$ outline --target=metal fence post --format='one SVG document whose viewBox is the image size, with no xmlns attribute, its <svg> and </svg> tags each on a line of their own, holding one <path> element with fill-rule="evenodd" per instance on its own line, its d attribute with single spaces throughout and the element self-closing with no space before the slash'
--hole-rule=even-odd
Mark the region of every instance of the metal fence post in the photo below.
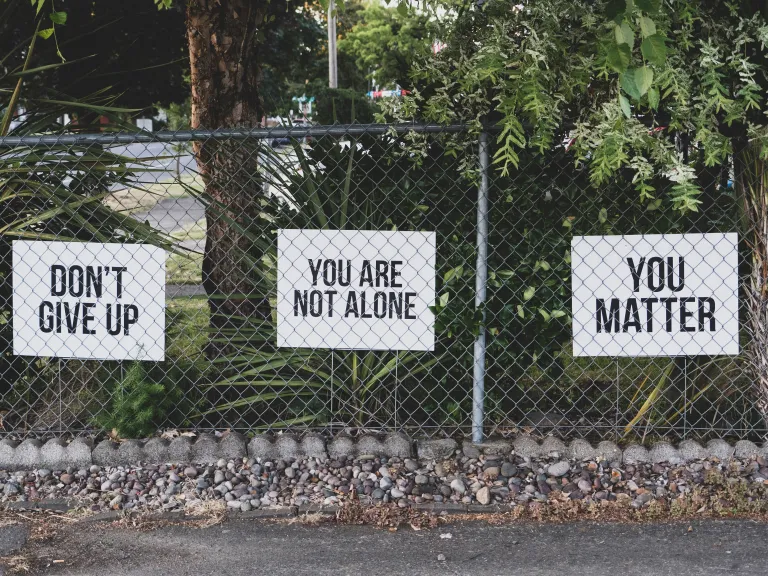
<svg viewBox="0 0 768 576">
<path fill-rule="evenodd" d="M 485 355 L 486 349 L 484 304 L 486 299 L 487 267 L 488 235 L 488 167 L 489 163 L 488 144 L 488 136 L 486 132 L 482 132 L 479 139 L 480 181 L 478 192 L 477 219 L 477 243 L 476 288 L 475 303 L 476 309 L 482 309 L 481 325 L 474 344 L 473 393 L 472 426 L 472 441 L 476 443 L 482 442 L 483 438 L 484 412 L 484 401 Z"/>
</svg>

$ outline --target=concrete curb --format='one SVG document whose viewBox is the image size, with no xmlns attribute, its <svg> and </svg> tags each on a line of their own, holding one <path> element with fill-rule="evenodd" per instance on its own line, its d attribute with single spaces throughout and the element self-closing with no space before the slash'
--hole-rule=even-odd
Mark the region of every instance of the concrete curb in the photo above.
<svg viewBox="0 0 768 576">
<path fill-rule="evenodd" d="M 338 459 L 344 457 L 393 457 L 440 461 L 460 455 L 470 458 L 503 458 L 512 454 L 525 458 L 545 457 L 550 458 L 584 460 L 599 459 L 618 464 L 662 463 L 678 464 L 711 457 L 726 460 L 733 458 L 747 459 L 759 456 L 768 457 L 768 444 L 761 446 L 743 439 L 732 445 L 721 439 L 710 440 L 705 446 L 693 440 L 684 440 L 676 446 L 662 441 L 651 446 L 630 445 L 623 450 L 614 442 L 602 441 L 595 446 L 584 440 L 577 439 L 567 443 L 551 436 L 539 441 L 524 433 L 510 440 L 499 439 L 477 444 L 466 441 L 460 444 L 455 439 L 432 439 L 414 440 L 400 433 L 382 435 L 366 434 L 356 437 L 341 434 L 330 440 L 318 434 L 310 434 L 300 437 L 288 434 L 256 435 L 249 440 L 241 434 L 233 432 L 221 437 L 205 433 L 193 438 L 182 436 L 170 441 L 158 438 L 146 440 L 127 440 L 120 443 L 104 440 L 94 447 L 90 440 L 78 438 L 71 441 L 55 438 L 43 443 L 32 438 L 20 443 L 6 439 L 0 441 L 0 470 L 14 470 L 83 468 L 94 464 L 102 466 L 120 466 L 142 464 L 185 463 L 210 464 L 218 461 L 248 458 L 263 460 L 294 458 Z"/>
</svg>

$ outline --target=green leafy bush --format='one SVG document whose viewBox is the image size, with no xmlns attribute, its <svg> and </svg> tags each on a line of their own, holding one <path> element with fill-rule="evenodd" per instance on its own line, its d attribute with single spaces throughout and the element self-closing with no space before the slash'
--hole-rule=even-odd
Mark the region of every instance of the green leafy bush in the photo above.
<svg viewBox="0 0 768 576">
<path fill-rule="evenodd" d="M 130 365 L 123 378 L 111 393 L 111 402 L 106 411 L 97 417 L 97 425 L 108 430 L 114 430 L 120 437 L 133 438 L 149 436 L 155 432 L 182 398 L 182 393 L 175 384 L 159 381 L 150 377 L 141 362 L 135 362 Z"/>
</svg>

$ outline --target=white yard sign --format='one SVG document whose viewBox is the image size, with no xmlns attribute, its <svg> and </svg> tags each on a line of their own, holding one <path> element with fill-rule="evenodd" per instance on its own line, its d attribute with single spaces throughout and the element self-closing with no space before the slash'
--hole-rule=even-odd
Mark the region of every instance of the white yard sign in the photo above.
<svg viewBox="0 0 768 576">
<path fill-rule="evenodd" d="M 658 356 L 735 355 L 739 353 L 738 324 L 738 267 L 737 234 L 686 234 L 574 237 L 572 241 L 572 278 L 573 348 L 574 356 Z"/>
<path fill-rule="evenodd" d="M 279 347 L 382 350 L 411 350 L 426 351 L 434 349 L 434 314 L 430 309 L 435 299 L 435 234 L 419 232 L 335 231 L 323 230 L 279 230 L 278 236 L 277 325 L 277 343 Z"/>
<path fill-rule="evenodd" d="M 13 350 L 15 355 L 112 360 L 125 359 L 163 361 L 165 344 L 165 250 L 153 246 L 68 242 L 13 241 Z"/>
</svg>

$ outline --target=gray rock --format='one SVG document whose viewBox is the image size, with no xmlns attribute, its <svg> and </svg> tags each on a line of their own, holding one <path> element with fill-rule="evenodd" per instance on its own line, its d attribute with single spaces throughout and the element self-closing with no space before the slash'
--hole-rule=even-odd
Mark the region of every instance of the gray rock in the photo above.
<svg viewBox="0 0 768 576">
<path fill-rule="evenodd" d="M 384 477 L 391 477 L 391 474 L 389 470 L 386 466 L 381 466 L 378 471 L 381 476 Z"/>
<path fill-rule="evenodd" d="M 37 470 L 37 476 L 42 479 L 47 479 L 50 475 L 51 477 L 51 470 L 45 469 L 46 468 L 42 468 Z"/>
<path fill-rule="evenodd" d="M 482 443 L 475 445 L 482 453 L 488 456 L 505 456 L 509 454 L 512 449 L 512 445 L 509 441 L 502 439 L 497 439 L 493 440 L 488 440 Z"/>
<path fill-rule="evenodd" d="M 362 434 L 357 441 L 353 453 L 357 455 L 383 456 L 387 455 L 384 444 L 378 437 L 370 434 Z"/>
<path fill-rule="evenodd" d="M 405 469 L 409 472 L 415 472 L 419 467 L 419 466 L 418 462 L 412 459 L 405 459 L 404 464 Z"/>
<path fill-rule="evenodd" d="M 317 458 L 324 461 L 327 457 L 325 438 L 319 434 L 308 434 L 301 440 L 301 451 L 304 457 L 313 458 Z"/>
<path fill-rule="evenodd" d="M 168 460 L 175 462 L 190 462 L 192 459 L 192 440 L 186 436 L 180 436 L 173 439 L 168 446 L 167 451 Z"/>
<path fill-rule="evenodd" d="M 438 439 L 436 440 L 418 440 L 416 444 L 418 458 L 422 460 L 435 460 L 440 461 L 451 457 L 458 448 L 457 442 L 452 439 Z"/>
<path fill-rule="evenodd" d="M 457 478 L 451 482 L 450 487 L 451 489 L 460 495 L 465 494 L 466 488 L 462 480 Z"/>
<path fill-rule="evenodd" d="M 706 450 L 697 442 L 693 440 L 684 440 L 679 444 L 678 449 L 682 459 L 687 462 L 703 459 L 707 458 L 708 454 Z"/>
<path fill-rule="evenodd" d="M 586 494 L 592 491 L 592 485 L 589 481 L 585 479 L 580 479 L 582 480 L 579 480 L 577 485 L 579 490 Z"/>
<path fill-rule="evenodd" d="M 301 445 L 296 437 L 291 434 L 279 434 L 275 440 L 275 450 L 277 458 L 287 459 L 288 458 L 301 458 Z"/>
<path fill-rule="evenodd" d="M 356 455 L 357 454 L 354 442 L 349 436 L 339 435 L 334 438 L 328 445 L 328 456 L 331 458 L 337 458 Z"/>
<path fill-rule="evenodd" d="M 598 444 L 596 453 L 608 462 L 621 462 L 622 458 L 622 450 L 613 442 L 607 441 L 603 441 Z"/>
<path fill-rule="evenodd" d="M 195 479 L 198 475 L 198 469 L 192 466 L 189 466 L 184 469 L 183 473 L 185 477 L 191 479 Z"/>
<path fill-rule="evenodd" d="M 505 477 L 511 477 L 516 475 L 518 470 L 516 466 L 509 462 L 504 462 L 501 467 L 500 474 Z"/>
<path fill-rule="evenodd" d="M 296 471 L 293 467 L 289 467 L 285 469 L 284 473 L 287 478 L 292 479 L 295 477 Z"/>
<path fill-rule="evenodd" d="M 630 445 L 624 450 L 623 457 L 623 464 L 634 464 L 650 462 L 651 458 L 646 448 L 639 445 Z"/>
<path fill-rule="evenodd" d="M 246 440 L 245 436 L 237 432 L 231 431 L 220 439 L 218 443 L 217 452 L 220 458 L 237 460 L 241 460 L 248 455 Z"/>
<path fill-rule="evenodd" d="M 39 440 L 33 439 L 25 439 L 15 450 L 14 469 L 31 470 L 37 467 L 40 463 L 40 451 L 42 444 Z"/>
<path fill-rule="evenodd" d="M 258 458 L 264 460 L 276 457 L 276 453 L 274 444 L 271 438 L 266 435 L 257 434 L 252 437 L 247 446 L 247 453 L 250 458 L 256 459 Z"/>
<path fill-rule="evenodd" d="M 683 462 L 682 456 L 675 447 L 668 443 L 661 442 L 652 447 L 649 453 L 650 459 L 652 463 L 656 463 L 667 462 L 671 464 L 679 464 Z"/>
<path fill-rule="evenodd" d="M 390 492 L 392 498 L 396 499 L 405 496 L 404 492 L 403 492 L 397 488 L 393 487 Z"/>
<path fill-rule="evenodd" d="M 413 441 L 407 436 L 400 433 L 391 433 L 386 436 L 383 443 L 385 455 L 391 458 L 410 458 L 413 454 Z"/>
<path fill-rule="evenodd" d="M 542 453 L 541 448 L 535 440 L 528 435 L 520 435 L 514 440 L 513 445 L 514 450 L 517 455 L 524 457 L 532 458 L 540 456 Z"/>
<path fill-rule="evenodd" d="M 240 510 L 242 506 L 242 502 L 238 500 L 231 500 L 227 502 L 227 507 L 232 509 L 235 510 Z"/>
<path fill-rule="evenodd" d="M 427 484 L 429 479 L 426 475 L 417 475 L 414 480 L 417 485 L 422 485 Z"/>
<path fill-rule="evenodd" d="M 143 445 L 144 461 L 149 464 L 164 464 L 171 460 L 169 456 L 169 449 L 170 443 L 168 440 L 161 438 L 151 438 Z"/>
<path fill-rule="evenodd" d="M 734 449 L 729 443 L 721 439 L 713 439 L 708 442 L 706 448 L 710 457 L 715 457 L 722 461 L 728 461 L 733 457 Z"/>
<path fill-rule="evenodd" d="M 592 460 L 597 457 L 597 452 L 587 440 L 577 439 L 571 442 L 568 449 L 569 455 L 572 458 L 578 461 Z"/>
<path fill-rule="evenodd" d="M 69 466 L 66 441 L 60 438 L 54 438 L 47 441 L 40 449 L 39 458 L 40 456 L 40 465 L 51 469 L 62 470 Z"/>
<path fill-rule="evenodd" d="M 205 433 L 200 433 L 192 446 L 192 461 L 197 463 L 206 464 L 211 464 L 216 462 L 220 458 L 219 451 L 219 444 L 216 438 L 213 434 Z"/>
<path fill-rule="evenodd" d="M 486 505 L 490 504 L 491 498 L 490 490 L 486 485 L 476 492 L 476 497 L 477 501 L 482 505 Z"/>
<path fill-rule="evenodd" d="M 746 460 L 755 458 L 762 453 L 759 447 L 749 440 L 739 440 L 734 447 L 734 456 L 737 458 Z"/>
<path fill-rule="evenodd" d="M 21 493 L 21 490 L 19 486 L 13 482 L 9 482 L 4 485 L 3 492 L 6 496 L 15 496 Z"/>
<path fill-rule="evenodd" d="M 380 481 L 380 488 L 384 490 L 388 490 L 389 489 L 393 486 L 393 481 L 388 477 L 382 477 Z"/>
<path fill-rule="evenodd" d="M 66 449 L 67 451 L 67 467 L 79 468 L 88 466 L 92 464 L 92 459 L 93 441 L 89 438 L 76 438 L 68 444 Z"/>
<path fill-rule="evenodd" d="M 462 452 L 467 458 L 475 459 L 479 458 L 481 453 L 479 448 L 473 444 L 468 442 L 464 442 L 462 446 Z"/>
<path fill-rule="evenodd" d="M 559 477 L 565 476 L 570 471 L 570 465 L 568 461 L 562 461 L 557 462 L 551 465 L 547 468 L 547 473 L 552 476 Z"/>
<path fill-rule="evenodd" d="M 490 466 L 484 470 L 483 474 L 486 479 L 492 481 L 497 479 L 500 474 L 500 468 L 496 466 Z"/>
<path fill-rule="evenodd" d="M 0 441 L 0 469 L 5 470 L 16 470 L 16 463 L 15 450 L 19 443 L 9 439 L 4 439 Z"/>
<path fill-rule="evenodd" d="M 63 484 L 68 486 L 74 482 L 74 476 L 70 474 L 66 473 L 65 473 L 60 476 L 60 480 Z"/>
<path fill-rule="evenodd" d="M 552 436 L 547 436 L 542 442 L 540 448 L 542 454 L 545 455 L 556 454 L 560 457 L 566 458 L 570 457 L 570 452 L 564 443 L 559 439 Z"/>
<path fill-rule="evenodd" d="M 375 489 L 372 494 L 372 498 L 379 500 L 383 499 L 385 495 L 384 491 L 380 489 Z"/>
</svg>

